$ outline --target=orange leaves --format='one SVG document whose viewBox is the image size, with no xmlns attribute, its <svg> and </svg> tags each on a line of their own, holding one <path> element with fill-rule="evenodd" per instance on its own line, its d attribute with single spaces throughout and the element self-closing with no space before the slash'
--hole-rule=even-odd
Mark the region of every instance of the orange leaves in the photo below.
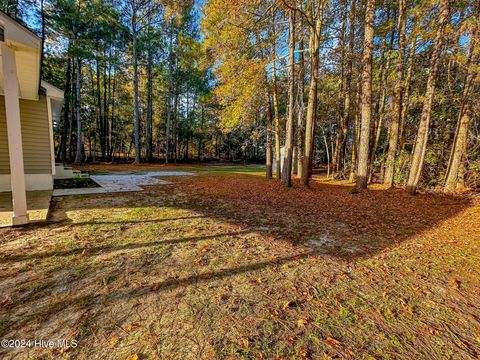
<svg viewBox="0 0 480 360">
<path fill-rule="evenodd" d="M 326 341 L 330 346 L 336 347 L 340 345 L 340 341 L 332 337 L 328 337 L 327 336 Z"/>
<path fill-rule="evenodd" d="M 269 308 L 268 311 L 269 312 L 271 317 L 273 318 L 277 318 L 280 314 L 280 313 L 277 309 L 271 308 Z"/>
<path fill-rule="evenodd" d="M 198 258 L 194 260 L 195 265 L 200 266 L 207 266 L 208 264 L 208 260 L 202 258 Z"/>
<path fill-rule="evenodd" d="M 109 343 L 111 346 L 115 346 L 119 343 L 120 339 L 119 337 L 112 337 L 109 342 Z"/>
<path fill-rule="evenodd" d="M 134 331 L 137 327 L 138 328 L 139 325 L 136 323 L 131 323 L 127 325 L 127 331 L 130 332 Z"/>
<path fill-rule="evenodd" d="M 307 323 L 308 323 L 308 320 L 304 319 L 299 319 L 297 322 L 297 326 L 300 328 L 304 328 Z"/>
<path fill-rule="evenodd" d="M 451 282 L 452 287 L 456 289 L 460 289 L 462 285 L 462 282 L 460 280 L 456 279 L 452 279 Z"/>
<path fill-rule="evenodd" d="M 5 297 L 0 303 L 0 307 L 8 307 L 13 305 L 14 303 L 11 297 L 9 296 L 5 296 Z"/>
<path fill-rule="evenodd" d="M 160 284 L 156 282 L 152 284 L 151 283 L 150 290 L 153 292 L 158 291 L 159 287 L 160 289 Z"/>
</svg>

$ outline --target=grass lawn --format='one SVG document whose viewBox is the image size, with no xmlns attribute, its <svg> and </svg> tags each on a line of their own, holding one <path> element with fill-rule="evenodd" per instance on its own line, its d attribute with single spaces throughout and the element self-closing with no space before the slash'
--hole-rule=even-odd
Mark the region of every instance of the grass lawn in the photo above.
<svg viewBox="0 0 480 360">
<path fill-rule="evenodd" d="M 225 168 L 194 168 L 199 174 L 194 177 L 167 178 L 173 184 L 149 187 L 143 192 L 66 197 L 55 200 L 48 224 L 0 230 L 0 339 L 76 339 L 79 345 L 66 351 L 60 349 L 0 350 L 0 358 L 150 359 L 275 358 L 313 359 L 330 358 L 372 359 L 472 359 L 480 357 L 480 203 L 474 199 L 427 195 L 409 196 L 400 190 L 384 190 L 374 187 L 366 193 L 353 194 L 348 183 L 316 179 L 309 189 L 299 185 L 287 190 L 275 181 L 266 181 L 258 167 L 232 167 Z M 117 168 L 89 168 L 107 172 Z"/>
</svg>

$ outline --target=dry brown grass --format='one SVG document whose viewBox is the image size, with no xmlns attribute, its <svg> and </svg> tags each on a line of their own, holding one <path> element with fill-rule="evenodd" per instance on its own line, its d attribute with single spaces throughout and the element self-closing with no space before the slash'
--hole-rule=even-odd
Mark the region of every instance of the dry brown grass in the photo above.
<svg viewBox="0 0 480 360">
<path fill-rule="evenodd" d="M 480 247 L 479 230 L 480 206 L 467 199 L 426 195 L 411 198 L 400 191 L 374 190 L 360 194 L 351 194 L 346 183 L 316 181 L 309 190 L 299 186 L 286 190 L 276 182 L 268 182 L 256 173 L 234 169 L 227 171 L 206 172 L 194 178 L 177 178 L 172 185 L 147 188 L 146 192 L 65 198 L 55 204 L 50 224 L 0 231 L 0 294 L 11 299 L 0 308 L 0 338 L 75 338 L 80 342 L 78 348 L 69 350 L 0 351 L 1 358 L 31 356 L 35 358 L 124 359 L 135 354 L 142 358 L 361 358 L 451 358 L 458 359 L 477 358 L 480 353 Z M 313 246 L 311 240 L 320 241 L 322 246 Z"/>
</svg>

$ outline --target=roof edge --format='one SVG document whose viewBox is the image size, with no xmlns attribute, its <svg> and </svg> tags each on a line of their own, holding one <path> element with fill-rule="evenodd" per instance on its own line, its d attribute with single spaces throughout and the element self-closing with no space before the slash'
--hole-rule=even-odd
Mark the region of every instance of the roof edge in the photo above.
<svg viewBox="0 0 480 360">
<path fill-rule="evenodd" d="M 4 12 L 5 11 L 0 10 L 0 16 L 2 16 L 2 15 L 13 23 L 17 26 L 21 28 L 23 30 L 27 32 L 38 40 L 42 41 L 42 38 L 35 33 L 24 24 L 17 19 L 16 19 Z"/>
</svg>

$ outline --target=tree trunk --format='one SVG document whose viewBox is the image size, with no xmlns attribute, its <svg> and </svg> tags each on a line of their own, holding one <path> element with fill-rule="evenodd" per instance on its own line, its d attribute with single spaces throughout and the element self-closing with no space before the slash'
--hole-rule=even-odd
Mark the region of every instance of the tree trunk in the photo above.
<svg viewBox="0 0 480 360">
<path fill-rule="evenodd" d="M 177 129 L 178 123 L 177 125 L 178 109 L 178 100 L 179 96 L 177 87 L 175 84 L 174 91 L 174 97 L 173 102 L 174 100 L 173 109 L 173 133 L 172 131 L 173 139 L 173 146 L 174 162 L 176 163 L 179 157 L 177 152 L 179 148 L 178 145 L 178 133 Z"/>
<path fill-rule="evenodd" d="M 411 41 L 408 58 L 408 66 L 405 79 L 404 86 L 405 93 L 404 93 L 402 106 L 401 113 L 399 141 L 399 150 L 403 152 L 406 139 L 406 120 L 408 112 L 409 107 L 410 97 L 411 81 L 413 72 L 415 56 L 416 41 L 416 37 L 414 33 Z"/>
<path fill-rule="evenodd" d="M 389 140 L 384 181 L 384 184 L 389 187 L 393 187 L 393 182 L 398 140 L 400 123 L 402 114 L 403 74 L 404 64 L 405 39 L 406 11 L 406 0 L 398 0 L 398 49 L 395 67 L 395 83 L 391 106 L 392 116 L 390 122 Z"/>
<path fill-rule="evenodd" d="M 108 74 L 108 95 L 106 103 L 106 107 L 105 112 L 107 119 L 106 119 L 108 127 L 107 151 L 107 155 L 111 162 L 112 154 L 112 118 L 110 112 L 111 106 L 113 109 L 111 79 L 112 75 L 112 64 L 111 59 L 109 63 Z M 112 49 L 110 45 L 109 58 L 112 59 Z"/>
<path fill-rule="evenodd" d="M 471 36 L 469 57 L 467 63 L 467 74 L 465 79 L 461 105 L 455 138 L 453 143 L 448 166 L 445 184 L 445 191 L 452 192 L 459 188 L 459 184 L 463 185 L 463 174 L 464 160 L 466 156 L 468 140 L 468 133 L 472 118 L 472 91 L 474 86 L 474 82 L 478 74 L 476 68 L 478 62 L 480 50 L 479 46 L 474 43 L 480 40 L 478 35 L 479 31 L 478 24 L 474 29 Z M 462 179 L 459 178 L 462 174 Z"/>
<path fill-rule="evenodd" d="M 71 89 L 72 67 L 72 61 L 70 56 L 67 61 L 66 77 L 65 94 L 65 102 L 63 110 L 63 121 L 62 132 L 59 151 L 59 157 L 61 162 L 65 162 L 67 158 L 67 146 L 69 125 L 70 119 L 69 121 L 70 107 Z"/>
<path fill-rule="evenodd" d="M 271 98 L 268 75 L 267 71 L 265 71 L 265 86 L 266 90 L 265 95 L 265 99 L 266 113 L 265 111 L 266 119 L 266 148 L 265 152 L 266 160 L 266 177 L 268 180 L 272 180 L 272 175 L 273 170 L 272 166 L 273 162 L 272 136 L 273 130 L 272 128 L 273 124 L 273 118 Z M 262 48 L 261 55 L 262 61 L 265 61 L 265 57 L 264 53 L 266 48 Z M 260 40 L 257 36 L 257 43 L 260 44 Z"/>
<path fill-rule="evenodd" d="M 362 63 L 362 84 L 361 107 L 361 121 L 360 138 L 358 150 L 358 164 L 356 180 L 356 186 L 357 190 L 362 190 L 367 189 L 368 174 L 370 126 L 372 111 L 372 105 L 371 101 L 372 95 L 372 66 L 373 44 L 374 31 L 375 11 L 375 0 L 367 0 L 366 6 L 364 43 Z"/>
<path fill-rule="evenodd" d="M 91 87 L 90 85 L 91 93 L 91 98 L 94 99 L 95 117 L 95 121 L 93 129 L 87 132 L 87 136 L 89 145 L 89 157 L 94 164 L 96 161 L 97 139 L 97 134 L 100 134 L 100 139 L 101 141 L 101 119 L 99 115 L 100 109 L 98 102 L 97 95 L 98 91 L 98 87 L 96 83 L 96 77 L 94 74 L 93 68 L 88 68 L 90 75 Z M 92 139 L 92 134 L 93 136 L 93 142 Z"/>
<path fill-rule="evenodd" d="M 137 44 L 137 9 L 134 1 L 133 0 L 132 9 L 132 16 L 131 21 L 132 31 L 133 45 L 132 43 L 133 51 L 133 74 L 134 108 L 134 129 L 135 151 L 135 158 L 134 163 L 138 165 L 141 161 L 141 155 L 140 132 L 140 120 L 139 97 L 139 80 L 138 67 Z"/>
<path fill-rule="evenodd" d="M 278 96 L 277 80 L 276 57 L 276 43 L 275 38 L 276 34 L 275 23 L 276 19 L 274 14 L 272 24 L 272 30 L 274 39 L 272 47 L 273 67 L 273 100 L 274 110 L 275 128 L 274 132 L 275 140 L 275 150 L 276 172 L 276 179 L 281 181 L 281 158 L 280 127 L 279 103 Z"/>
<path fill-rule="evenodd" d="M 438 21 L 439 26 L 436 32 L 433 48 L 433 52 L 430 60 L 428 77 L 424 104 L 421 117 L 416 140 L 413 150 L 410 171 L 408 177 L 406 189 L 409 194 L 414 195 L 416 192 L 423 166 L 424 159 L 428 137 L 428 133 L 431 115 L 431 111 L 434 95 L 436 78 L 443 37 L 449 12 L 449 7 L 448 0 L 441 0 Z"/>
<path fill-rule="evenodd" d="M 109 143 L 111 160 L 113 163 L 114 159 L 114 152 L 112 139 L 113 135 L 113 132 L 115 128 L 114 124 L 115 114 L 115 105 L 116 83 L 116 69 L 115 65 L 114 65 L 112 90 L 111 97 L 112 106 L 110 124 L 110 130 Z M 120 148 L 120 146 L 117 147 Z"/>
<path fill-rule="evenodd" d="M 295 14 L 295 10 L 291 9 L 289 11 L 289 40 L 288 45 L 289 49 L 288 66 L 288 112 L 286 126 L 285 156 L 282 173 L 282 181 L 287 187 L 291 187 L 292 183 L 292 172 L 293 160 L 294 140 L 295 132 L 294 115 L 295 93 Z"/>
<path fill-rule="evenodd" d="M 358 101 L 358 91 L 355 92 L 352 85 L 353 68 L 355 53 L 355 30 L 356 8 L 356 0 L 351 0 L 349 19 L 349 48 L 348 63 L 346 79 L 346 92 L 344 108 L 345 114 L 344 116 L 347 118 L 347 129 L 349 124 L 353 122 L 352 148 L 349 181 L 354 183 L 356 170 L 357 145 L 358 145 L 357 139 L 358 129 L 358 112 L 354 111 L 357 107 Z M 344 154 L 346 147 L 346 137 L 345 135 L 344 144 Z M 352 120 L 352 114 L 354 115 Z"/>
<path fill-rule="evenodd" d="M 109 110 L 109 101 L 108 96 L 109 96 L 107 84 L 107 67 L 106 60 L 104 60 L 103 75 L 103 120 L 105 132 L 104 145 L 103 145 L 106 150 L 105 159 L 109 158 L 109 148 L 108 144 L 109 130 L 109 118 L 108 114 Z M 103 53 L 105 58 L 107 57 L 106 51 L 106 47 L 105 45 Z M 108 80 L 109 83 L 109 77 Z"/>
<path fill-rule="evenodd" d="M 106 136 L 104 123 L 103 119 L 102 104 L 101 100 L 100 75 L 100 69 L 101 67 L 99 59 L 100 55 L 97 51 L 96 62 L 96 81 L 95 85 L 96 89 L 95 93 L 96 103 L 97 125 L 99 130 L 100 140 L 101 155 L 103 160 L 106 154 L 105 150 L 105 136 Z M 92 89 L 94 88 L 92 82 Z M 98 43 L 96 46 L 98 47 Z M 95 149 L 96 151 L 96 146 Z"/>
<path fill-rule="evenodd" d="M 352 144 L 351 163 L 350 173 L 349 177 L 349 181 L 352 183 L 356 181 L 356 171 L 358 163 L 358 150 L 360 130 L 360 115 L 358 111 L 355 111 L 354 115 Z M 360 100 L 361 90 L 360 85 L 356 91 L 355 100 L 355 105 L 354 109 L 360 108 Z"/>
<path fill-rule="evenodd" d="M 82 161 L 83 157 L 83 134 L 82 129 L 81 106 L 81 61 L 78 55 L 75 55 L 74 58 L 75 63 L 76 81 L 75 93 L 76 101 L 76 112 L 77 132 L 76 151 L 74 163 L 79 165 Z M 75 36 L 74 40 L 74 44 L 77 45 L 77 37 Z"/>
<path fill-rule="evenodd" d="M 373 128 L 372 137 L 372 141 L 370 150 L 369 169 L 370 167 L 368 182 L 371 182 L 372 177 L 375 169 L 374 167 L 374 163 L 384 124 L 385 118 L 385 107 L 387 91 L 388 74 L 390 69 L 391 61 L 391 53 L 393 46 L 395 34 L 395 30 L 393 28 L 390 34 L 390 40 L 387 45 L 385 38 L 384 49 L 382 53 L 382 64 L 380 72 L 379 93 L 380 94 L 377 105 L 377 112 L 378 121 Z M 392 15 L 395 19 L 395 14 Z M 384 60 L 386 55 L 386 61 Z"/>
<path fill-rule="evenodd" d="M 319 53 L 321 29 L 323 18 L 324 0 L 319 0 L 316 18 L 314 24 L 310 24 L 309 54 L 310 52 L 310 70 L 311 76 L 309 89 L 307 110 L 305 132 L 305 146 L 303 160 L 303 170 L 301 180 L 303 184 L 308 186 L 312 171 L 313 158 L 315 122 L 317 113 L 317 97 L 319 70 Z"/>
<path fill-rule="evenodd" d="M 171 129 L 172 107 L 172 103 L 173 81 L 173 67 L 174 63 L 173 56 L 173 21 L 170 21 L 170 26 L 168 58 L 168 82 L 167 105 L 167 119 L 166 123 L 165 156 L 165 163 L 168 163 L 170 155 L 171 150 L 170 146 L 171 142 Z"/>
<path fill-rule="evenodd" d="M 149 25 L 148 37 L 147 58 L 147 98 L 146 121 L 145 137 L 146 145 L 146 156 L 147 162 L 151 162 L 153 157 L 152 129 L 153 113 L 153 76 L 152 69 L 153 65 L 150 29 Z"/>
<path fill-rule="evenodd" d="M 304 146 L 305 132 L 305 106 L 304 102 L 305 82 L 305 66 L 304 45 L 304 35 L 302 32 L 301 38 L 299 44 L 299 62 L 298 66 L 299 68 L 297 84 L 298 84 L 297 103 L 297 149 L 296 153 L 297 161 L 297 177 L 301 179 L 304 170 L 303 165 Z M 303 21 L 300 23 L 303 25 Z M 299 28 L 304 28 L 302 26 Z"/>
<path fill-rule="evenodd" d="M 267 118 L 266 137 L 266 178 L 270 180 L 272 177 L 272 165 L 273 161 L 272 136 L 273 128 L 272 130 L 273 122 L 273 117 L 271 105 L 271 97 L 269 91 L 267 91 L 266 96 L 266 114 Z"/>
<path fill-rule="evenodd" d="M 343 143 L 344 145 L 344 138 L 346 134 L 347 121 L 345 108 L 346 88 L 346 78 L 345 80 L 346 70 L 345 68 L 346 40 L 347 16 L 348 12 L 348 0 L 343 1 L 342 24 L 340 35 L 340 45 L 341 49 L 340 62 L 340 73 L 338 97 L 338 124 L 336 134 L 335 148 L 332 161 L 333 172 L 332 177 L 337 177 L 343 172 L 344 158 Z"/>
<path fill-rule="evenodd" d="M 68 149 L 68 159 L 70 162 L 75 160 L 75 152 L 76 146 L 73 144 L 76 143 L 76 121 L 77 123 L 76 109 L 76 61 L 74 56 L 72 59 L 72 86 L 71 88 L 72 100 L 69 105 L 71 106 L 69 110 L 71 115 L 70 120 L 69 128 L 70 128 L 69 140 Z"/>
<path fill-rule="evenodd" d="M 323 139 L 325 147 L 327 162 L 327 177 L 330 177 L 330 154 L 329 147 L 326 135 L 325 136 L 325 131 L 323 131 Z"/>
</svg>

